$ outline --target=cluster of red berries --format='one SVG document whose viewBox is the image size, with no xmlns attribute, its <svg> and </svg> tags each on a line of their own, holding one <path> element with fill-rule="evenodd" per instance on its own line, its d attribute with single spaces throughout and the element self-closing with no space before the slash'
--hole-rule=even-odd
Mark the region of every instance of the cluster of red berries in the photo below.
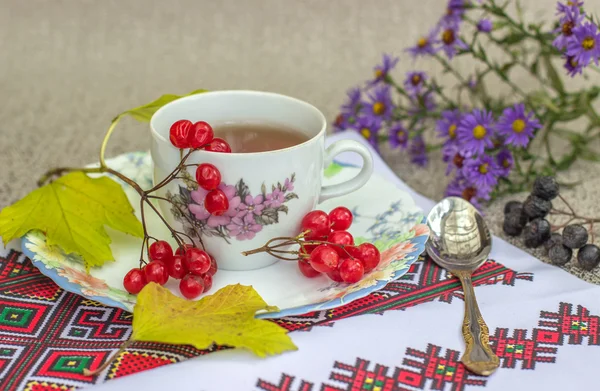
<svg viewBox="0 0 600 391">
<path fill-rule="evenodd" d="M 352 225 L 353 216 L 350 210 L 344 207 L 336 207 L 328 214 L 320 210 L 312 211 L 305 215 L 301 223 L 301 230 L 304 234 L 304 239 L 308 244 L 301 244 L 300 257 L 298 264 L 300 270 L 304 276 L 312 278 L 324 273 L 335 282 L 355 283 L 361 280 L 365 274 L 376 268 L 381 258 L 379 250 L 372 244 L 366 243 L 355 246 L 353 237 L 347 230 Z"/>
<path fill-rule="evenodd" d="M 170 129 L 170 141 L 176 147 L 182 149 L 200 149 L 213 152 L 230 153 L 231 149 L 228 143 L 224 140 L 214 136 L 213 128 L 207 123 L 203 121 L 193 123 L 188 120 L 179 120 L 172 125 Z M 205 209 L 212 215 L 219 216 L 226 212 L 229 208 L 229 201 L 224 192 L 218 188 L 221 182 L 221 174 L 217 167 L 209 163 L 202 163 L 197 166 L 196 173 L 196 179 L 200 187 L 208 191 L 204 203 Z"/>
<path fill-rule="evenodd" d="M 164 286 L 170 277 L 180 280 L 179 287 L 181 294 L 188 299 L 194 299 L 211 288 L 213 275 L 217 272 L 217 265 L 215 259 L 206 252 L 190 245 L 180 248 L 174 254 L 170 245 L 165 241 L 156 241 L 149 246 L 150 262 L 141 268 L 134 268 L 125 275 L 123 282 L 125 289 L 132 294 L 138 294 L 147 283 L 154 282 Z"/>
</svg>

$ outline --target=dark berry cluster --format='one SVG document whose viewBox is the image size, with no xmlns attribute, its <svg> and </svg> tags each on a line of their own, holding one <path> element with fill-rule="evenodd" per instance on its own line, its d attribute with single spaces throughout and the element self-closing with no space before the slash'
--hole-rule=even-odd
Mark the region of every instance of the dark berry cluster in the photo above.
<svg viewBox="0 0 600 391">
<path fill-rule="evenodd" d="M 588 243 L 588 231 L 582 224 L 571 224 L 553 227 L 547 219 L 549 215 L 554 213 L 552 202 L 556 197 L 560 197 L 569 208 L 570 212 L 558 211 L 554 214 L 569 216 L 571 221 L 576 220 L 594 223 L 590 219 L 578 216 L 559 194 L 559 186 L 554 177 L 539 177 L 535 180 L 532 192 L 524 202 L 510 201 L 505 205 L 503 229 L 507 235 L 516 236 L 523 234 L 525 247 L 536 248 L 543 245 L 547 251 L 551 262 L 557 265 L 563 265 L 569 262 L 573 257 L 573 252 L 578 251 L 576 256 L 578 266 L 585 270 L 590 270 L 596 267 L 600 262 L 600 248 L 592 243 Z M 552 231 L 559 231 L 562 227 L 562 234 Z"/>
</svg>

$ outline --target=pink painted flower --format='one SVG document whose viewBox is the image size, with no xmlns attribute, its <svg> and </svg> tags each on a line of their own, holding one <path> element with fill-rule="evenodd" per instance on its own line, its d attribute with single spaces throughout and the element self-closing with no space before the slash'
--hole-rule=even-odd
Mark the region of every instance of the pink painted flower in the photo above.
<svg viewBox="0 0 600 391">
<path fill-rule="evenodd" d="M 239 207 L 241 203 L 241 199 L 238 195 L 237 197 L 236 194 L 235 186 L 231 185 L 226 185 L 222 182 L 219 187 L 225 194 L 229 202 L 229 208 L 224 215 L 231 217 L 233 217 L 237 215 L 239 211 Z"/>
<path fill-rule="evenodd" d="M 286 178 L 285 181 L 284 186 L 285 190 L 290 191 L 294 189 L 294 187 L 293 182 Z"/>
<path fill-rule="evenodd" d="M 235 236 L 237 240 L 249 240 L 254 238 L 257 232 L 262 231 L 262 226 L 256 223 L 254 219 L 254 214 L 249 213 L 242 217 L 233 217 L 230 222 L 227 226 L 228 231 L 231 236 Z"/>
<path fill-rule="evenodd" d="M 381 260 L 380 264 L 377 268 L 381 268 L 381 265 L 386 265 L 396 260 L 404 259 L 406 255 L 414 251 L 415 246 L 413 243 L 406 241 L 408 242 L 402 242 L 397 244 L 382 252 L 381 253 Z"/>
<path fill-rule="evenodd" d="M 415 237 L 425 235 L 429 235 L 430 232 L 428 226 L 425 224 L 418 224 L 414 226 L 413 229 L 415 233 Z"/>
<path fill-rule="evenodd" d="M 279 207 L 280 205 L 284 203 L 285 199 L 285 194 L 281 191 L 279 189 L 275 189 L 272 193 L 266 195 L 266 199 L 265 203 L 268 207 L 275 208 Z"/>
<path fill-rule="evenodd" d="M 208 193 L 208 191 L 201 188 L 196 189 L 198 190 L 191 191 L 190 195 L 192 199 L 195 203 L 188 204 L 189 211 L 194 215 L 197 220 L 205 220 L 210 217 L 210 213 L 206 210 L 204 206 L 204 202 L 205 198 Z"/>
<path fill-rule="evenodd" d="M 251 195 L 247 195 L 243 203 L 239 204 L 239 210 L 241 212 L 237 215 L 241 217 L 244 216 L 248 213 L 253 213 L 257 215 L 261 215 L 263 210 L 266 207 L 263 203 L 264 199 L 262 195 L 259 195 L 253 198 Z"/>
</svg>

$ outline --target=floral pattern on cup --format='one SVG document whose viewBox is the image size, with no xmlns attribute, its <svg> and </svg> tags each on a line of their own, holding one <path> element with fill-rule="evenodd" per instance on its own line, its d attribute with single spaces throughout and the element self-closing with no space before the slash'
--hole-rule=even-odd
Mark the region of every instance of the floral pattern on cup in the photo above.
<svg viewBox="0 0 600 391">
<path fill-rule="evenodd" d="M 281 182 L 271 186 L 271 191 L 267 193 L 267 186 L 263 183 L 260 194 L 252 195 L 245 181 L 241 178 L 234 186 L 222 183 L 218 186 L 225 194 L 229 202 L 229 209 L 221 216 L 213 216 L 204 208 L 204 200 L 209 191 L 199 187 L 195 181 L 187 176 L 184 180 L 185 186 L 179 185 L 178 193 L 167 192 L 167 197 L 172 203 L 171 212 L 176 220 L 182 224 L 186 233 L 194 237 L 194 229 L 206 236 L 215 236 L 223 238 L 228 243 L 232 240 L 250 240 L 267 225 L 277 224 L 281 213 L 288 214 L 288 202 L 299 197 L 294 191 L 295 172 L 290 177 Z"/>
</svg>

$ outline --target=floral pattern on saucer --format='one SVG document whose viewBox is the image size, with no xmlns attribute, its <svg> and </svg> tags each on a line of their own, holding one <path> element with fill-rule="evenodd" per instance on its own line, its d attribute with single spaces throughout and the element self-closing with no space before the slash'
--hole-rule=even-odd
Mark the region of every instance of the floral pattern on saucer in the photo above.
<svg viewBox="0 0 600 391">
<path fill-rule="evenodd" d="M 288 213 L 287 202 L 298 198 L 297 194 L 293 192 L 295 179 L 295 172 L 282 183 L 280 182 L 271 186 L 271 191 L 267 192 L 266 184 L 261 185 L 261 193 L 257 195 L 252 195 L 244 180 L 240 179 L 235 185 L 220 184 L 218 188 L 224 192 L 229 202 L 229 209 L 221 216 L 212 215 L 204 208 L 204 201 L 208 191 L 199 187 L 195 180 L 190 177 L 186 177 L 185 182 L 186 186 L 179 186 L 178 195 L 168 192 L 166 196 L 172 203 L 171 212 L 177 221 L 183 225 L 185 232 L 191 236 L 195 236 L 196 230 L 205 236 L 215 236 L 220 237 L 228 243 L 233 239 L 240 241 L 253 239 L 257 233 L 261 231 L 264 225 L 278 224 L 280 213 Z"/>
<path fill-rule="evenodd" d="M 389 182 L 379 178 L 372 183 L 377 188 L 365 189 L 363 193 L 341 197 L 324 203 L 321 207 L 327 210 L 342 204 L 351 208 L 355 217 L 352 228 L 356 243 L 371 242 L 381 251 L 382 259 L 378 267 L 357 283 L 348 285 L 334 282 L 323 276 L 312 279 L 303 278 L 295 265 L 278 263 L 257 272 L 253 280 L 245 280 L 245 284 L 254 285 L 265 279 L 262 275 L 271 273 L 269 280 L 274 281 L 277 286 L 268 293 L 281 292 L 281 283 L 288 288 L 292 278 L 301 291 L 289 305 L 279 305 L 277 296 L 265 297 L 269 302 L 279 306 L 280 312 L 257 314 L 258 318 L 278 318 L 288 316 L 296 316 L 314 311 L 335 308 L 384 288 L 387 283 L 403 276 L 424 251 L 429 232 L 424 220 L 424 214 L 414 203 L 410 196 L 399 190 Z M 117 232 L 111 234 L 116 262 L 110 262 L 99 268 L 94 268 L 87 274 L 81 258 L 72 254 L 66 254 L 58 248 L 47 245 L 43 233 L 34 231 L 22 237 L 22 249 L 40 271 L 52 279 L 63 289 L 107 305 L 132 311 L 137 297 L 126 292 L 122 286 L 122 278 L 136 260 L 141 240 Z M 145 153 L 133 153 L 120 156 L 107 162 L 113 169 L 126 173 L 147 188 L 152 186 L 152 170 L 149 155 Z M 325 177 L 337 180 L 354 176 L 358 168 L 337 163 L 333 163 L 325 172 Z M 293 174 L 287 183 L 277 184 L 271 193 L 277 190 L 285 194 L 283 200 L 293 191 Z M 134 207 L 140 202 L 135 202 L 136 193 L 125 187 L 125 191 Z M 228 283 L 238 282 L 235 272 L 229 272 Z M 260 204 L 261 200 L 254 197 L 243 204 Z M 219 278 L 224 278 L 227 271 L 219 271 Z M 239 181 L 235 188 L 243 188 Z M 170 280 L 171 289 L 177 289 Z M 246 213 L 255 213 L 250 209 Z"/>
<path fill-rule="evenodd" d="M 72 254 L 66 254 L 58 247 L 48 245 L 45 239 L 45 235 L 39 231 L 34 231 L 29 233 L 23 241 L 23 251 L 40 271 L 51 278 L 63 289 L 95 300 L 110 306 L 132 308 L 136 301 L 136 296 L 130 294 L 122 289 L 111 287 L 104 280 L 87 273 L 80 257 Z"/>
</svg>

